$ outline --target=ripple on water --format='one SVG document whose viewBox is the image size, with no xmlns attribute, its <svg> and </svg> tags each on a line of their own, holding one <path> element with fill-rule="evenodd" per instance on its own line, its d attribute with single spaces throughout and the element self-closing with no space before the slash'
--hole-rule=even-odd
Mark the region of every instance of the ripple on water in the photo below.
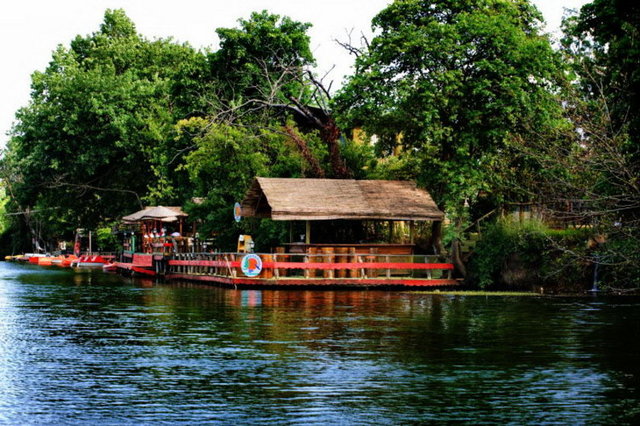
<svg viewBox="0 0 640 426">
<path fill-rule="evenodd" d="M 370 291 L 242 291 L 194 285 L 155 285 L 89 272 L 80 275 L 0 263 L 0 423 L 144 423 L 167 422 L 386 424 L 452 421 L 495 423 L 571 423 L 632 422 L 639 414 L 638 370 L 640 303 L 636 298 L 594 303 L 580 299 L 444 297 L 420 294 Z"/>
</svg>

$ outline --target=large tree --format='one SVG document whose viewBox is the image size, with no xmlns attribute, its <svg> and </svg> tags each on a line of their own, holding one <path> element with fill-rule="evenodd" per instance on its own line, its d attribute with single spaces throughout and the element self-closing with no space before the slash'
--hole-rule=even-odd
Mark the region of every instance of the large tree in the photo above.
<svg viewBox="0 0 640 426">
<path fill-rule="evenodd" d="M 541 34 L 542 15 L 526 0 L 397 0 L 377 15 L 372 22 L 376 35 L 356 59 L 356 70 L 334 101 L 341 124 L 346 127 L 361 127 L 378 137 L 377 148 L 383 158 L 381 175 L 415 179 L 431 191 L 439 205 L 451 214 L 460 209 L 465 199 L 472 203 L 480 191 L 505 197 L 505 187 L 500 180 L 512 176 L 514 171 L 525 166 L 513 159 L 511 145 L 539 136 L 541 130 L 558 125 L 561 107 L 555 95 L 562 80 L 560 62 L 546 35 Z"/>
<path fill-rule="evenodd" d="M 570 59 L 578 78 L 577 83 L 581 87 L 583 96 L 589 100 L 606 101 L 613 127 L 627 131 L 634 146 L 628 149 L 637 151 L 640 138 L 640 3 L 618 0 L 595 0 L 582 7 L 578 14 L 569 17 L 563 22 L 564 37 L 563 46 Z"/>
<path fill-rule="evenodd" d="M 640 244 L 640 121 L 640 7 L 637 3 L 615 0 L 594 0 L 583 7 L 579 13 L 568 16 L 563 23 L 562 51 L 572 70 L 573 88 L 566 100 L 566 112 L 577 129 L 568 136 L 571 143 L 563 146 L 541 146 L 531 154 L 547 172 L 542 176 L 540 189 L 548 199 L 556 199 L 560 207 L 572 204 L 580 209 L 568 210 L 564 207 L 555 213 L 560 216 L 565 215 L 590 225 L 593 232 L 599 234 L 591 248 L 578 260 L 602 263 L 601 275 L 606 285 L 614 287 L 640 287 L 640 255 L 637 249 Z"/>
<path fill-rule="evenodd" d="M 16 211 L 36 210 L 47 217 L 49 235 L 59 236 L 79 226 L 92 228 L 106 219 L 116 219 L 126 212 L 140 208 L 150 186 L 157 181 L 162 170 L 155 167 L 166 161 L 167 144 L 173 143 L 173 125 L 178 119 L 188 115 L 198 98 L 193 81 L 205 67 L 204 57 L 189 46 L 176 44 L 168 40 L 148 41 L 136 33 L 134 25 L 121 10 L 108 10 L 99 31 L 86 37 L 76 37 L 69 47 L 58 46 L 47 69 L 33 74 L 30 104 L 18 111 L 16 124 L 3 162 Z"/>
<path fill-rule="evenodd" d="M 220 49 L 208 56 L 212 71 L 219 83 L 211 99 L 213 107 L 212 115 L 215 121 L 244 126 L 254 125 L 261 127 L 274 125 L 281 127 L 291 116 L 304 133 L 317 131 L 329 150 L 331 168 L 326 173 L 333 177 L 346 177 L 351 175 L 344 161 L 339 144 L 340 133 L 328 107 L 329 91 L 312 71 L 315 61 L 309 44 L 310 40 L 307 32 L 311 25 L 262 11 L 251 14 L 249 19 L 239 19 L 239 28 L 218 28 L 217 32 L 220 39 Z M 314 177 L 325 177 L 324 171 L 317 167 L 318 159 L 312 157 L 305 137 L 288 128 L 287 132 L 316 172 Z"/>
</svg>

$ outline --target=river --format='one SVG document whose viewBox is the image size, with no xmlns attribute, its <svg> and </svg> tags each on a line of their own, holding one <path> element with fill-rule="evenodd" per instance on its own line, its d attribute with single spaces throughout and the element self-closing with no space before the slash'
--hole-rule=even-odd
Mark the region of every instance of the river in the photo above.
<svg viewBox="0 0 640 426">
<path fill-rule="evenodd" d="M 49 423 L 186 423 L 387 424 L 456 421 L 479 423 L 637 423 L 640 419 L 640 298 L 453 296 L 394 291 L 237 290 L 193 284 L 127 279 L 100 271 L 75 273 L 71 271 L 0 262 L 0 422 L 18 424 Z"/>
</svg>

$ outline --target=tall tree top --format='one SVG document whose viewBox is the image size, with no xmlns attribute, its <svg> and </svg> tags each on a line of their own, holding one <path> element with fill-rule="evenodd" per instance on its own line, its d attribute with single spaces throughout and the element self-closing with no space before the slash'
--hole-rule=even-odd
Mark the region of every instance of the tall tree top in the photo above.
<svg viewBox="0 0 640 426">
<path fill-rule="evenodd" d="M 135 24 L 128 17 L 123 9 L 114 9 L 116 10 L 107 9 L 104 16 L 104 21 L 100 27 L 100 32 L 106 36 L 115 38 L 120 37 L 124 38 L 134 36 L 137 34 Z"/>
</svg>

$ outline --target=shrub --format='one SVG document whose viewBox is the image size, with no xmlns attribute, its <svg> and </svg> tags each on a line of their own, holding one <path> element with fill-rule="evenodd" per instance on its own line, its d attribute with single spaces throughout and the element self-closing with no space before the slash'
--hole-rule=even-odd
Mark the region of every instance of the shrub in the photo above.
<svg viewBox="0 0 640 426">
<path fill-rule="evenodd" d="M 484 289 L 503 283 L 502 275 L 508 262 L 515 262 L 521 264 L 534 275 L 530 279 L 539 279 L 538 273 L 542 260 L 542 255 L 546 246 L 546 230 L 540 222 L 534 221 L 528 221 L 521 224 L 506 220 L 500 220 L 497 222 L 489 225 L 483 233 L 469 264 L 469 280 L 474 284 Z"/>
</svg>

